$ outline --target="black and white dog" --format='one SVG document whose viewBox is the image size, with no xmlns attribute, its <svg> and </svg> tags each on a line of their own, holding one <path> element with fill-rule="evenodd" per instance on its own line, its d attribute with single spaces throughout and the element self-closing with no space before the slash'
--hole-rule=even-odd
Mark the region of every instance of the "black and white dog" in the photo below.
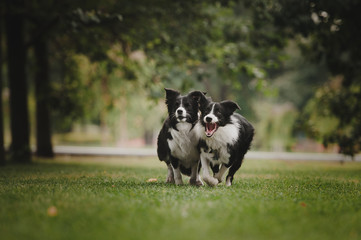
<svg viewBox="0 0 361 240">
<path fill-rule="evenodd" d="M 199 118 L 199 107 L 198 102 L 200 97 L 205 95 L 198 91 L 191 92 L 187 95 L 183 96 L 177 91 L 166 88 L 166 103 L 168 110 L 168 117 L 165 121 L 158 137 L 157 148 L 158 159 L 167 163 L 168 168 L 167 183 L 174 183 L 178 185 L 183 184 L 181 172 L 182 173 L 190 176 L 190 184 L 199 186 L 203 185 L 199 178 L 199 167 L 200 163 L 199 152 L 197 148 L 199 138 L 194 128 Z"/>
<path fill-rule="evenodd" d="M 209 186 L 214 186 L 221 182 L 225 172 L 229 169 L 226 179 L 226 186 L 231 186 L 235 172 L 240 168 L 243 161 L 244 156 L 250 147 L 254 133 L 254 128 L 244 117 L 234 111 L 240 108 L 237 103 L 230 101 L 214 102 L 202 95 L 199 101 L 201 114 L 200 119 L 195 128 L 200 138 L 198 146 L 200 153 L 200 157 L 203 170 L 203 174 L 202 178 Z M 209 168 L 212 168 L 214 175 L 212 177 Z"/>
</svg>

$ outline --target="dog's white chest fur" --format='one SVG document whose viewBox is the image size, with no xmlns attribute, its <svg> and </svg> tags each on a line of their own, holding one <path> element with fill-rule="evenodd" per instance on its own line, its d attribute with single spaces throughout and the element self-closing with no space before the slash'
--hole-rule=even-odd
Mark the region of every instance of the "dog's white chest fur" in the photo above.
<svg viewBox="0 0 361 240">
<path fill-rule="evenodd" d="M 173 139 L 167 139 L 168 143 L 172 156 L 176 157 L 180 161 L 182 165 L 186 167 L 190 167 L 192 162 L 197 162 L 199 159 L 199 154 L 197 149 L 198 139 L 197 135 L 191 124 L 186 122 L 181 122 L 176 125 L 178 131 L 174 129 L 170 128 L 169 131 Z"/>
<path fill-rule="evenodd" d="M 208 147 L 207 152 L 205 149 L 201 149 L 201 154 L 211 162 L 215 164 L 219 164 L 221 163 L 228 164 L 230 155 L 228 152 L 228 145 L 232 145 L 238 140 L 239 136 L 239 126 L 238 122 L 236 118 L 232 116 L 231 119 L 231 123 L 226 125 L 227 126 L 219 127 L 213 136 L 209 138 L 205 134 L 204 128 L 201 123 L 198 123 L 195 128 L 201 139 L 205 141 Z"/>
</svg>

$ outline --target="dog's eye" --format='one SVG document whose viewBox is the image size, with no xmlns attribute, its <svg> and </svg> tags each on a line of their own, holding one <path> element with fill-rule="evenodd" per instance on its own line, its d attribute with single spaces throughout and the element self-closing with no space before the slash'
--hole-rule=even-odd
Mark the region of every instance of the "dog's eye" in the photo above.
<svg viewBox="0 0 361 240">
<path fill-rule="evenodd" d="M 185 107 L 189 107 L 191 105 L 189 103 L 185 103 L 184 105 Z"/>
</svg>

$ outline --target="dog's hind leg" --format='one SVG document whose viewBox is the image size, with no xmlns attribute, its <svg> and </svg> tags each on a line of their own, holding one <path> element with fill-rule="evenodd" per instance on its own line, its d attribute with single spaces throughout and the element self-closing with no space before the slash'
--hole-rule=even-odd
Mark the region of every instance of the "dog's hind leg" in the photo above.
<svg viewBox="0 0 361 240">
<path fill-rule="evenodd" d="M 232 184 L 234 175 L 239 168 L 241 167 L 243 160 L 243 155 L 242 158 L 241 158 L 234 162 L 232 166 L 230 167 L 229 172 L 226 178 L 226 186 L 231 186 Z"/>
<path fill-rule="evenodd" d="M 170 183 L 174 184 L 175 182 L 173 169 L 170 163 L 168 165 L 167 163 L 168 171 L 167 176 L 166 183 Z"/>
</svg>

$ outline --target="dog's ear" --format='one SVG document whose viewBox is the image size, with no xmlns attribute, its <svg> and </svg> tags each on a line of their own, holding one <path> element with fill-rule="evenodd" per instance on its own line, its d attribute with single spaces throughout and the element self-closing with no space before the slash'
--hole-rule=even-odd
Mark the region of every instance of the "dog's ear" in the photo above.
<svg viewBox="0 0 361 240">
<path fill-rule="evenodd" d="M 209 97 L 205 97 L 206 92 L 196 91 L 192 91 L 194 92 L 189 93 L 189 97 L 190 96 L 197 101 L 199 108 L 202 111 L 208 104 L 211 100 L 211 98 Z"/>
<path fill-rule="evenodd" d="M 238 104 L 232 101 L 227 100 L 225 101 L 220 102 L 220 104 L 226 111 L 229 115 L 232 115 L 234 111 L 236 111 L 238 109 L 240 110 L 241 109 Z"/>
<path fill-rule="evenodd" d="M 172 89 L 166 88 L 164 88 L 166 92 L 166 104 L 168 105 L 169 103 L 180 95 L 180 92 L 177 91 Z"/>
<path fill-rule="evenodd" d="M 197 91 L 193 91 L 189 93 L 189 97 L 190 97 L 198 102 L 199 102 L 202 96 L 202 95 L 206 95 L 206 92 Z"/>
</svg>

